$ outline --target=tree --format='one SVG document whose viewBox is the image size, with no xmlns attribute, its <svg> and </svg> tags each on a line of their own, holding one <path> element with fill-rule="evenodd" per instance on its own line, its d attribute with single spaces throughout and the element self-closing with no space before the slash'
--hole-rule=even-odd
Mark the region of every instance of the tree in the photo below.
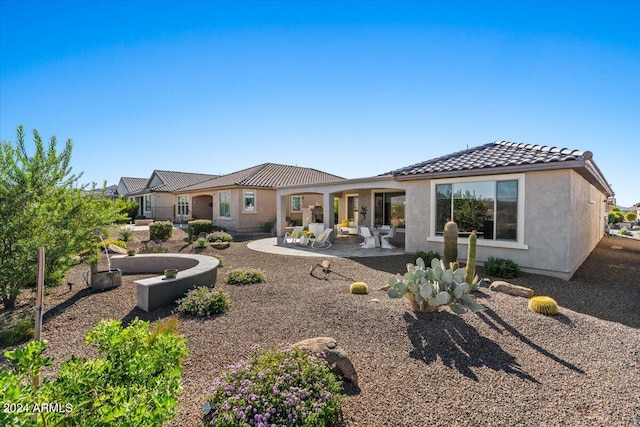
<svg viewBox="0 0 640 427">
<path fill-rule="evenodd" d="M 614 206 L 608 214 L 608 223 L 612 224 L 616 224 L 620 222 L 624 221 L 624 215 L 620 208 L 618 206 Z"/>
<path fill-rule="evenodd" d="M 636 220 L 637 218 L 637 212 L 635 211 L 629 211 L 624 214 L 624 220 L 628 222 L 632 222 Z"/>
<path fill-rule="evenodd" d="M 32 131 L 36 152 L 31 156 L 27 153 L 23 126 L 17 128 L 17 141 L 15 145 L 6 141 L 0 142 L 0 272 L 0 292 L 5 309 L 13 308 L 17 297 L 23 287 L 35 286 L 37 275 L 37 247 L 44 246 L 46 250 L 45 283 L 49 285 L 59 283 L 68 269 L 75 263 L 80 252 L 95 245 L 96 233 L 121 217 L 115 204 L 78 183 L 80 176 L 72 175 L 70 166 L 72 143 L 70 139 L 66 141 L 64 150 L 58 153 L 56 137 L 52 137 L 46 149 L 37 130 Z"/>
</svg>

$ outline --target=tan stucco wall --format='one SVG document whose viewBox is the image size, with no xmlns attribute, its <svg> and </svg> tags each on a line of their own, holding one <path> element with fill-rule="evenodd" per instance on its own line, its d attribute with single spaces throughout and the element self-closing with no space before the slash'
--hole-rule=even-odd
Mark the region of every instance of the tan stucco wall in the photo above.
<svg viewBox="0 0 640 427">
<path fill-rule="evenodd" d="M 161 220 L 175 220 L 174 216 L 175 212 L 174 206 L 176 205 L 177 199 L 176 195 L 169 193 L 152 193 L 151 204 L 152 202 L 152 208 L 154 219 Z"/>
</svg>

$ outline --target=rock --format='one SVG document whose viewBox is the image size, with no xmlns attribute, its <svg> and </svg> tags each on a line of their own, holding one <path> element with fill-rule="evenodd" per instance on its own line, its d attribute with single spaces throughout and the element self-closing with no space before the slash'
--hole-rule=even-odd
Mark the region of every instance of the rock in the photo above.
<svg viewBox="0 0 640 427">
<path fill-rule="evenodd" d="M 353 365 L 345 352 L 338 345 L 335 339 L 331 337 L 316 337 L 303 340 L 293 345 L 295 347 L 305 348 L 315 353 L 321 352 L 325 354 L 326 359 L 335 374 L 343 377 L 358 387 L 358 381 L 357 374 Z"/>
<path fill-rule="evenodd" d="M 127 250 L 118 246 L 113 244 L 109 244 L 107 249 L 113 253 L 124 255 L 127 255 Z"/>
<path fill-rule="evenodd" d="M 494 291 L 501 292 L 512 295 L 525 297 L 526 298 L 530 298 L 534 295 L 534 291 L 529 288 L 516 285 L 503 281 L 494 281 L 489 288 Z"/>
<path fill-rule="evenodd" d="M 212 248 L 219 249 L 225 249 L 229 247 L 230 246 L 230 242 L 213 242 L 210 244 Z"/>
</svg>

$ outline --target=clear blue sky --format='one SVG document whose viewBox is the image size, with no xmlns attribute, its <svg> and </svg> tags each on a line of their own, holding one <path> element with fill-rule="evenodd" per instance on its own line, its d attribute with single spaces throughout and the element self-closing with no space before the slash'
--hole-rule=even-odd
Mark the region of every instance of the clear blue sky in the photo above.
<svg viewBox="0 0 640 427">
<path fill-rule="evenodd" d="M 148 177 L 156 169 L 225 174 L 268 161 L 312 167 L 348 178 L 369 176 L 495 140 L 503 140 L 589 150 L 616 193 L 618 204 L 626 207 L 640 201 L 640 1 L 430 2 L 314 2 L 118 1 L 0 1 L 0 139 L 14 142 L 17 125 L 38 129 L 43 137 L 57 136 L 61 148 L 68 137 L 74 141 L 73 172 L 84 172 L 83 181 L 116 184 L 121 176 Z"/>
</svg>

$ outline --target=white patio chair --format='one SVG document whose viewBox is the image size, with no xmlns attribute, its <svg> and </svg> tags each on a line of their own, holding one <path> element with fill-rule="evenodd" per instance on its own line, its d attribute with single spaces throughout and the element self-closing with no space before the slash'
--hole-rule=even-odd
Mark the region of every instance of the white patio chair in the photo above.
<svg viewBox="0 0 640 427">
<path fill-rule="evenodd" d="M 393 238 L 395 235 L 396 231 L 396 227 L 392 227 L 386 235 L 382 235 L 381 238 L 381 247 L 391 249 L 395 248 L 395 246 L 394 246 L 389 243 L 389 239 Z"/>
<path fill-rule="evenodd" d="M 360 230 L 360 235 L 365 239 L 362 243 L 358 244 L 364 248 L 375 248 L 376 246 L 375 236 L 373 235 L 368 227 L 361 227 Z"/>
<path fill-rule="evenodd" d="M 284 244 L 291 243 L 297 243 L 302 235 L 304 228 L 303 226 L 294 226 L 293 230 L 290 233 L 288 232 L 285 233 L 283 242 Z M 290 240 L 290 242 L 287 241 Z"/>
<path fill-rule="evenodd" d="M 317 236 L 310 239 L 308 246 L 318 249 L 322 249 L 329 248 L 331 245 L 329 238 L 331 234 L 334 230 L 333 228 L 327 228 Z"/>
</svg>

